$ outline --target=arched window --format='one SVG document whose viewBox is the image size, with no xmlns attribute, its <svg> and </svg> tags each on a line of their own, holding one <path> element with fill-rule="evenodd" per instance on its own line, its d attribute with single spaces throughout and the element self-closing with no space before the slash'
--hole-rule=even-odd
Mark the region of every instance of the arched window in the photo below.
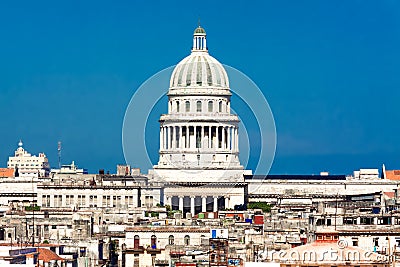
<svg viewBox="0 0 400 267">
<path fill-rule="evenodd" d="M 139 248 L 140 242 L 140 237 L 137 235 L 135 235 L 134 238 L 134 248 L 137 249 Z"/>
<path fill-rule="evenodd" d="M 196 104 L 196 111 L 198 112 L 202 112 L 202 102 L 201 101 L 197 101 Z"/>
<path fill-rule="evenodd" d="M 174 245 L 174 236 L 172 235 L 170 235 L 168 239 L 168 244 L 170 245 Z"/>
<path fill-rule="evenodd" d="M 218 107 L 220 113 L 221 111 L 222 113 L 222 108 L 223 104 L 222 101 L 219 101 L 219 106 L 218 104 L 219 108 Z"/>
<path fill-rule="evenodd" d="M 157 247 L 157 237 L 154 235 L 152 235 L 151 238 L 151 247 L 152 249 L 156 249 Z"/>
<path fill-rule="evenodd" d="M 185 103 L 185 110 L 186 112 L 190 112 L 190 103 L 191 102 L 187 101 Z"/>
<path fill-rule="evenodd" d="M 213 112 L 213 101 L 209 101 L 208 104 L 208 112 Z"/>
<path fill-rule="evenodd" d="M 191 245 L 190 244 L 190 236 L 189 235 L 185 235 L 184 240 L 184 244 L 187 246 Z"/>
<path fill-rule="evenodd" d="M 176 112 L 180 112 L 180 105 L 179 101 L 176 101 Z"/>
</svg>

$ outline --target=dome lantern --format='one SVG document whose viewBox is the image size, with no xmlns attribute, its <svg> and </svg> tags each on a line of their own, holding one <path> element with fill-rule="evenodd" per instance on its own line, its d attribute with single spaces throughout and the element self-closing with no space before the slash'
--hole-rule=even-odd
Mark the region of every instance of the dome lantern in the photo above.
<svg viewBox="0 0 400 267">
<path fill-rule="evenodd" d="M 206 33 L 204 29 L 199 25 L 195 30 L 193 36 L 193 46 L 192 51 L 203 51 L 207 52 L 206 35 Z"/>
</svg>

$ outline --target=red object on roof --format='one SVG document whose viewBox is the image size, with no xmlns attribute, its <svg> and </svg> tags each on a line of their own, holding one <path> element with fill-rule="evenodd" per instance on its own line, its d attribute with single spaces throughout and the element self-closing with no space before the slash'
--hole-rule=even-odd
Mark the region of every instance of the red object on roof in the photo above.
<svg viewBox="0 0 400 267">
<path fill-rule="evenodd" d="M 391 180 L 400 180 L 400 170 L 387 170 L 386 169 L 385 174 L 386 179 Z"/>
<path fill-rule="evenodd" d="M 262 215 L 254 215 L 254 224 L 257 225 L 263 225 L 264 223 L 264 216 Z"/>
<path fill-rule="evenodd" d="M 393 192 L 384 192 L 384 196 L 385 195 L 390 198 L 394 198 L 395 197 L 395 193 Z"/>
<path fill-rule="evenodd" d="M 0 168 L 0 177 L 5 177 L 9 178 L 14 177 L 14 169 L 10 168 Z"/>
<path fill-rule="evenodd" d="M 39 261 L 48 262 L 57 260 L 60 261 L 66 261 L 64 260 L 66 259 L 62 258 L 52 251 L 48 249 L 42 248 L 38 248 L 39 252 L 39 253 L 38 257 Z"/>
</svg>

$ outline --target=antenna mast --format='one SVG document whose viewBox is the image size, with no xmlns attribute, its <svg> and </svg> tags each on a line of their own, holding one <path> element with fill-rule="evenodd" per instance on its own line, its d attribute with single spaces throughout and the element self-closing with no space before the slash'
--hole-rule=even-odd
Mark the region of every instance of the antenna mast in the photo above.
<svg viewBox="0 0 400 267">
<path fill-rule="evenodd" d="M 58 141 L 58 166 L 60 170 L 61 168 L 61 153 L 62 145 L 61 141 Z"/>
</svg>

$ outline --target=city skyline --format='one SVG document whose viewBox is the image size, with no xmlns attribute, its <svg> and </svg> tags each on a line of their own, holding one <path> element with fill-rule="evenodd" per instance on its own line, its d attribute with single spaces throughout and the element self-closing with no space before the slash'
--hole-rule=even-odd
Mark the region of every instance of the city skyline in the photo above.
<svg viewBox="0 0 400 267">
<path fill-rule="evenodd" d="M 80 166 L 95 172 L 99 169 L 115 171 L 115 164 L 124 163 L 121 141 L 121 132 L 124 112 L 134 91 L 153 74 L 180 61 L 190 50 L 192 32 L 200 15 L 202 24 L 207 30 L 210 53 L 220 61 L 244 72 L 260 87 L 269 103 L 275 118 L 277 131 L 277 153 L 271 173 L 318 173 L 325 170 L 334 173 L 347 173 L 360 168 L 379 168 L 383 162 L 390 169 L 398 168 L 400 149 L 396 134 L 399 130 L 396 121 L 400 114 L 396 107 L 400 79 L 395 71 L 399 67 L 400 21 L 394 2 L 337 4 L 310 1 L 302 5 L 292 2 L 298 8 L 286 9 L 284 4 L 262 3 L 256 8 L 237 2 L 225 7 L 232 17 L 219 12 L 221 3 L 206 11 L 198 11 L 192 6 L 180 6 L 180 11 L 163 3 L 154 9 L 144 4 L 123 3 L 117 6 L 74 3 L 64 4 L 49 3 L 38 6 L 30 3 L 21 8 L 12 4 L 1 4 L 2 22 L 7 25 L 1 37 L 4 51 L 2 61 L 0 108 L 6 130 L 0 136 L 0 160 L 4 166 L 17 147 L 18 140 L 22 139 L 27 150 L 34 154 L 47 153 L 52 166 L 57 166 L 57 141 L 63 142 L 63 163 L 69 164 L 73 159 Z M 170 12 L 171 17 L 161 12 L 156 18 L 148 18 L 154 10 Z"/>
</svg>

